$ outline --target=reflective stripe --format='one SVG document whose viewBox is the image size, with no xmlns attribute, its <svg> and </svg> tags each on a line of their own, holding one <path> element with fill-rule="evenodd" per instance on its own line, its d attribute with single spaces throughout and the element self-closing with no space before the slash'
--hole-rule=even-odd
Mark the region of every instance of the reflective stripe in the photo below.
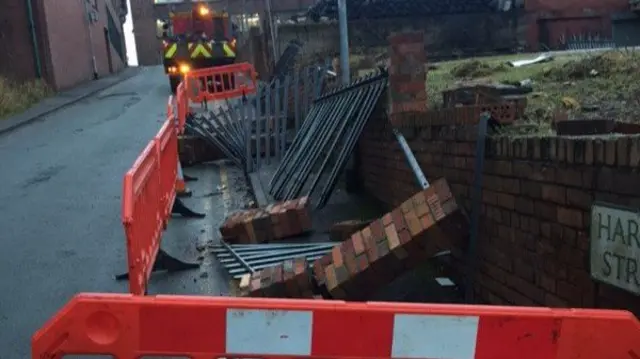
<svg viewBox="0 0 640 359">
<path fill-rule="evenodd" d="M 170 59 L 168 58 L 172 58 L 175 54 L 177 50 L 177 44 L 175 43 L 173 43 L 166 48 L 165 49 L 165 58 Z"/>
<path fill-rule="evenodd" d="M 259 353 L 263 355 L 291 355 L 310 356 L 312 345 L 312 311 L 272 310 L 228 309 L 226 315 L 226 353 L 241 354 L 250 354 Z"/>
<path fill-rule="evenodd" d="M 396 314 L 394 318 L 392 349 L 392 358 L 422 358 L 445 359 L 474 359 L 475 355 L 479 321 L 478 316 L 424 315 Z"/>
<path fill-rule="evenodd" d="M 198 44 L 194 46 L 196 47 L 192 46 L 195 44 L 189 44 L 189 49 L 191 53 L 191 58 L 196 58 L 200 56 L 207 58 L 211 58 L 211 51 L 203 44 Z"/>
<path fill-rule="evenodd" d="M 227 57 L 235 57 L 236 55 L 234 51 L 231 47 L 227 42 L 224 42 L 223 45 L 224 56 Z"/>
</svg>

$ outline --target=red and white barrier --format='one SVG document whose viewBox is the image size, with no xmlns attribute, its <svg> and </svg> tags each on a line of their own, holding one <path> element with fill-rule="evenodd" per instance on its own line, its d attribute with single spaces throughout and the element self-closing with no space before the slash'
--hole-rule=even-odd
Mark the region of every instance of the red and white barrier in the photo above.
<svg viewBox="0 0 640 359">
<path fill-rule="evenodd" d="M 441 305 L 390 303 L 348 303 L 343 301 L 170 296 L 141 296 L 98 294 L 79 294 L 34 335 L 32 342 L 32 358 L 50 358 L 74 354 L 109 354 L 121 359 L 130 359 L 148 355 L 177 356 L 197 359 L 226 357 L 267 358 L 358 358 L 363 359 L 396 358 L 462 359 L 574 359 L 635 358 L 640 351 L 640 323 L 630 312 L 620 311 L 457 305 Z"/>
</svg>

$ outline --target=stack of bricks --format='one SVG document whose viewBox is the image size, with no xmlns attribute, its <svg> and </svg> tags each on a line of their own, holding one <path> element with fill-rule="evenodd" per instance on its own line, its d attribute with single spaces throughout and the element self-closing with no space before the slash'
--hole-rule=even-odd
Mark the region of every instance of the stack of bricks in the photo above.
<svg viewBox="0 0 640 359">
<path fill-rule="evenodd" d="M 468 223 L 452 195 L 446 180 L 438 179 L 427 189 L 419 192 L 406 201 L 399 207 L 379 219 L 374 221 L 367 227 L 353 234 L 349 240 L 334 248 L 332 252 L 314 262 L 314 274 L 317 284 L 334 299 L 365 300 L 372 294 L 390 283 L 400 275 L 422 263 L 440 251 L 456 246 L 468 233 Z"/>
<path fill-rule="evenodd" d="M 246 296 L 257 297 L 299 298 L 315 298 L 314 291 L 314 285 L 307 261 L 303 258 L 284 260 L 286 261 L 278 265 L 265 268 L 258 272 L 252 274 L 248 274 L 243 277 L 240 284 L 240 289 Z"/>
<path fill-rule="evenodd" d="M 229 243 L 238 244 L 267 243 L 275 240 L 289 237 L 301 234 L 312 229 L 310 213 L 310 204 L 307 196 L 298 199 L 276 203 L 265 208 L 244 210 L 244 211 L 237 212 L 228 217 L 220 228 L 220 232 L 223 239 Z"/>
<path fill-rule="evenodd" d="M 390 108 L 390 116 L 392 124 L 396 115 L 408 112 L 425 112 L 427 108 L 426 75 L 425 65 L 426 61 L 426 55 L 424 47 L 424 33 L 420 31 L 411 32 L 393 33 L 388 39 L 390 45 L 389 52 L 389 89 L 388 93 Z"/>
</svg>

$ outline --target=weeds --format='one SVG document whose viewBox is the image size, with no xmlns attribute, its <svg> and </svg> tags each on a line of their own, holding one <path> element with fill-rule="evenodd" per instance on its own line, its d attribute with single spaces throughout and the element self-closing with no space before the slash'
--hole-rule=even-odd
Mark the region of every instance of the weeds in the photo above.
<svg viewBox="0 0 640 359">
<path fill-rule="evenodd" d="M 471 60 L 454 61 L 437 64 L 437 69 L 428 72 L 426 85 L 430 107 L 441 107 L 442 98 L 441 91 L 461 85 L 485 83 L 517 84 L 524 80 L 532 80 L 533 92 L 528 95 L 528 106 L 524 117 L 520 121 L 524 126 L 520 129 L 526 133 L 549 133 L 552 119 L 558 111 L 568 111 L 570 118 L 613 118 L 637 123 L 640 118 L 640 53 L 629 50 L 614 50 L 605 52 L 557 55 L 554 61 L 515 68 L 503 65 L 508 61 L 532 57 L 536 55 L 525 55 L 490 57 Z"/>
<path fill-rule="evenodd" d="M 12 115 L 23 111 L 44 98 L 52 94 L 52 91 L 48 85 L 43 81 L 33 81 L 20 84 L 17 84 L 6 79 L 0 77 L 0 119 L 3 119 Z"/>
<path fill-rule="evenodd" d="M 450 72 L 453 77 L 458 78 L 465 78 L 472 79 L 484 77 L 492 75 L 496 73 L 503 72 L 508 69 L 504 63 L 500 63 L 495 65 L 484 62 L 477 60 L 469 60 L 461 63 L 453 67 Z"/>
</svg>

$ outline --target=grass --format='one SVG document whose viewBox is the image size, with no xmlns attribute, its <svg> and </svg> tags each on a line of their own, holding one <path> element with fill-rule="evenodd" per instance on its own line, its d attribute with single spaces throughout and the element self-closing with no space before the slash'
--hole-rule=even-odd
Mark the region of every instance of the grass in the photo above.
<svg viewBox="0 0 640 359">
<path fill-rule="evenodd" d="M 611 51 L 555 54 L 553 61 L 516 68 L 506 65 L 508 61 L 535 58 L 538 54 L 525 54 L 477 58 L 428 64 L 426 85 L 430 108 L 442 107 L 442 91 L 466 84 L 485 83 L 519 84 L 522 80 L 530 80 L 533 90 L 528 96 L 528 105 L 524 117 L 517 122 L 521 125 L 512 129 L 518 134 L 552 134 L 551 122 L 558 111 L 566 111 L 570 118 L 608 118 L 621 120 L 627 122 L 640 122 L 640 52 L 629 50 L 613 50 Z M 374 70 L 363 68 L 357 72 L 361 76 Z"/>
<path fill-rule="evenodd" d="M 611 118 L 631 122 L 640 122 L 640 70 L 640 54 L 633 51 L 617 50 L 605 52 L 572 54 L 557 56 L 550 62 L 516 68 L 505 65 L 507 61 L 530 58 L 536 55 L 519 55 L 483 58 L 437 63 L 434 69 L 429 70 L 427 77 L 427 88 L 431 107 L 442 106 L 442 91 L 465 83 L 497 83 L 516 84 L 524 80 L 531 80 L 533 92 L 528 95 L 528 104 L 526 112 L 520 123 L 530 125 L 526 133 L 546 133 L 551 129 L 550 124 L 555 114 L 560 110 L 568 112 L 570 118 Z"/>
<path fill-rule="evenodd" d="M 34 81 L 18 84 L 0 77 L 0 120 L 21 112 L 24 111 L 44 98 L 51 95 L 52 91 L 48 85 L 43 81 Z"/>
</svg>

